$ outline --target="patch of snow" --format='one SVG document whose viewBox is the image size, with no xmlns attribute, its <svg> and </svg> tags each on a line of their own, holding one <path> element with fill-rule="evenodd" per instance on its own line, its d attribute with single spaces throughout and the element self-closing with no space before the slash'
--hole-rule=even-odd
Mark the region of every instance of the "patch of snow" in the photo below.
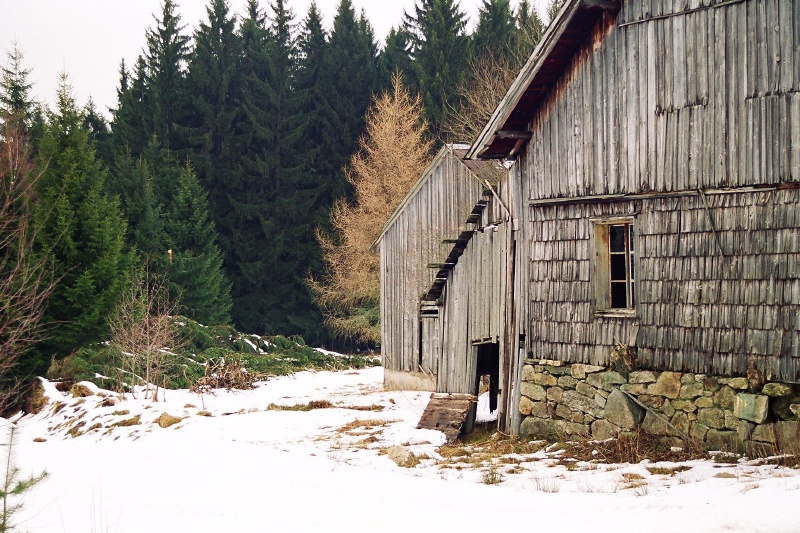
<svg viewBox="0 0 800 533">
<path fill-rule="evenodd" d="M 53 383 L 43 382 L 49 403 L 39 414 L 23 416 L 18 422 L 17 463 L 23 473 L 47 471 L 50 476 L 26 495 L 18 520 L 26 530 L 47 533 L 106 531 L 136 533 L 143 531 L 200 533 L 281 531 L 372 532 L 445 531 L 457 524 L 466 532 L 498 528 L 498 508 L 503 510 L 501 522 L 512 527 L 597 532 L 789 532 L 798 530 L 796 503 L 800 494 L 800 470 L 752 463 L 725 464 L 703 461 L 611 465 L 582 463 L 571 469 L 559 462 L 560 452 L 542 450 L 514 453 L 488 467 L 442 459 L 443 433 L 415 428 L 431 394 L 412 391 L 384 391 L 382 367 L 340 372 L 305 372 L 273 379 L 250 391 L 217 390 L 204 396 L 185 390 L 159 390 L 159 403 L 138 395 L 98 391 L 102 395 L 76 398 L 56 390 Z M 385 453 L 392 446 L 404 446 L 421 460 L 412 468 L 399 467 Z M 307 406 L 311 401 L 331 403 L 332 407 L 303 411 L 278 410 L 275 406 Z M 652 465 L 688 468 L 672 476 L 650 474 Z M 163 429 L 155 421 L 164 413 L 183 420 Z M 493 467 L 500 483 L 488 486 L 485 479 Z M 625 482 L 638 476 L 646 482 L 638 486 Z M 480 399 L 478 413 L 486 412 Z"/>
</svg>

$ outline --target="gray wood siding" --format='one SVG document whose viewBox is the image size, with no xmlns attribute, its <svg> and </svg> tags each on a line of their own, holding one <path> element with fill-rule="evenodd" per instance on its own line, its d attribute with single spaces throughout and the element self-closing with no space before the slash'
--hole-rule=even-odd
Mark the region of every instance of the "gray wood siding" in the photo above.
<svg viewBox="0 0 800 533">
<path fill-rule="evenodd" d="M 422 345 L 422 368 L 427 373 L 438 374 L 443 345 L 454 342 L 451 335 L 445 335 L 442 324 L 445 314 L 440 312 L 439 318 L 420 318 L 420 304 L 422 295 L 432 286 L 437 270 L 427 265 L 444 262 L 453 244 L 443 244 L 442 240 L 456 238 L 461 231 L 475 228 L 467 220 L 476 202 L 483 198 L 484 186 L 451 149 L 445 147 L 437 156 L 418 185 L 383 235 L 379 244 L 381 268 L 381 347 L 384 366 L 393 370 L 418 371 Z M 472 254 L 465 254 L 466 260 L 458 265 L 464 271 Z M 494 210 L 490 206 L 484 212 L 484 217 Z M 481 167 L 492 163 L 479 163 Z"/>
<path fill-rule="evenodd" d="M 639 314 L 640 324 L 636 343 L 641 361 L 649 367 L 683 369 L 695 372 L 726 375 L 745 373 L 751 362 L 770 379 L 793 382 L 800 381 L 800 233 L 800 189 L 706 195 L 708 209 L 700 196 L 642 202 L 637 220 L 640 268 Z"/>
<path fill-rule="evenodd" d="M 533 356 L 575 362 L 606 364 L 611 350 L 617 342 L 636 345 L 643 367 L 725 375 L 744 374 L 752 361 L 769 379 L 792 382 L 800 381 L 800 220 L 800 190 L 794 189 L 707 195 L 705 203 L 701 195 L 597 204 L 576 204 L 531 208 L 530 307 L 530 349 Z M 635 318 L 612 318 L 595 316 L 591 305 L 592 217 L 634 215 L 638 291 Z"/>
<path fill-rule="evenodd" d="M 660 192 L 776 183 L 780 181 L 800 180 L 800 3 L 787 0 L 750 0 L 730 2 L 703 0 L 626 0 L 615 20 L 610 14 L 596 28 L 531 123 L 533 137 L 526 147 L 531 174 L 537 180 L 531 196 L 536 199 L 652 191 Z M 675 14 L 717 4 L 713 8 Z"/>
</svg>

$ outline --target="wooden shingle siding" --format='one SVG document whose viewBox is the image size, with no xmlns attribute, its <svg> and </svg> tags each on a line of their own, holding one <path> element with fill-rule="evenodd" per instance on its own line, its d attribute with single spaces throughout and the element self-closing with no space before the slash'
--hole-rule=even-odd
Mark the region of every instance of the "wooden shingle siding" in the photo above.
<svg viewBox="0 0 800 533">
<path fill-rule="evenodd" d="M 530 354 L 536 357 L 594 364 L 607 364 L 610 351 L 617 342 L 636 345 L 643 367 L 727 375 L 744 373 L 752 361 L 771 380 L 800 382 L 800 362 L 797 348 L 800 343 L 800 220 L 800 189 L 790 188 L 780 190 L 709 195 L 704 203 L 701 195 L 622 202 L 532 207 L 530 270 Z M 591 244 L 592 216 L 634 215 L 638 286 L 635 318 L 610 318 L 593 316 L 589 271 Z"/>
</svg>

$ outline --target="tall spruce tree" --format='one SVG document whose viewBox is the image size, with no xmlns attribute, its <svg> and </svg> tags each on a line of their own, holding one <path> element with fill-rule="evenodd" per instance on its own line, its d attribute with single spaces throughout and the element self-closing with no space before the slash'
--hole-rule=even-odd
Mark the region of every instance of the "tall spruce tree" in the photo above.
<svg viewBox="0 0 800 533">
<path fill-rule="evenodd" d="M 512 13 L 509 0 L 483 0 L 479 10 L 477 27 L 472 37 L 472 58 L 478 58 L 490 54 L 496 57 L 508 57 L 514 53 L 513 47 L 516 29 L 514 17 Z"/>
<path fill-rule="evenodd" d="M 393 75 L 397 74 L 402 75 L 406 86 L 412 91 L 416 92 L 416 88 L 415 73 L 413 69 L 411 54 L 411 38 L 407 31 L 401 26 L 399 29 L 391 28 L 386 38 L 384 46 L 380 53 L 379 60 L 379 64 L 380 86 L 381 90 L 387 90 L 391 87 Z"/>
<path fill-rule="evenodd" d="M 412 55 L 421 98 L 429 122 L 435 135 L 440 135 L 442 122 L 447 110 L 459 106 L 452 94 L 452 88 L 457 86 L 463 77 L 468 58 L 469 38 L 465 33 L 466 17 L 457 0 L 417 0 L 411 14 L 406 13 L 404 17 L 404 26 L 412 37 Z"/>
<path fill-rule="evenodd" d="M 235 263 L 235 250 L 234 237 L 237 230 L 231 218 L 232 209 L 228 192 L 231 187 L 235 187 L 240 175 L 234 155 L 236 146 L 235 133 L 240 114 L 240 54 L 240 39 L 235 30 L 236 21 L 226 0 L 212 0 L 206 9 L 208 20 L 201 22 L 194 36 L 195 46 L 190 59 L 187 82 L 190 99 L 188 118 L 185 131 L 194 168 L 201 183 L 209 195 L 209 205 L 218 231 L 226 267 Z"/>
<path fill-rule="evenodd" d="M 324 81 L 327 85 L 327 105 L 325 109 L 330 115 L 324 123 L 333 129 L 323 133 L 327 152 L 333 173 L 329 178 L 345 183 L 342 168 L 357 148 L 358 140 L 364 131 L 366 111 L 369 105 L 372 94 L 377 88 L 378 79 L 377 58 L 377 47 L 371 27 L 363 14 L 357 19 L 351 0 L 340 0 L 335 17 L 323 68 Z"/>
<path fill-rule="evenodd" d="M 241 70 L 242 82 L 241 119 L 237 141 L 237 153 L 240 170 L 239 179 L 229 184 L 228 193 L 231 206 L 231 223 L 237 228 L 233 236 L 232 255 L 226 263 L 226 271 L 232 284 L 232 317 L 235 324 L 241 329 L 254 332 L 264 332 L 263 317 L 268 309 L 263 297 L 270 282 L 269 256 L 272 252 L 264 221 L 268 217 L 273 192 L 267 179 L 271 158 L 270 140 L 273 133 L 270 114 L 266 104 L 273 92 L 269 82 L 266 17 L 260 9 L 256 0 L 249 0 L 246 14 L 240 29 L 242 48 Z"/>
<path fill-rule="evenodd" d="M 38 157 L 40 165 L 46 169 L 38 185 L 40 201 L 36 211 L 38 247 L 41 253 L 50 254 L 58 283 L 49 301 L 44 319 L 51 329 L 47 338 L 39 346 L 34 372 L 45 373 L 51 357 L 63 357 L 84 344 L 101 340 L 106 333 L 106 319 L 114 306 L 127 274 L 128 260 L 124 252 L 125 224 L 116 202 L 107 197 L 104 190 L 106 171 L 96 156 L 87 131 L 83 126 L 83 117 L 76 105 L 64 76 L 58 91 L 56 112 L 49 114 Z"/>
<path fill-rule="evenodd" d="M 150 95 L 150 135 L 155 134 L 160 139 L 163 146 L 168 149 L 179 149 L 180 145 L 177 125 L 182 118 L 183 108 L 185 104 L 185 71 L 189 50 L 189 37 L 182 33 L 184 27 L 180 23 L 180 16 L 176 12 L 175 3 L 171 0 L 163 0 L 161 19 L 156 19 L 155 28 L 149 28 L 146 33 L 147 45 L 144 58 L 147 68 L 147 90 Z"/>
<path fill-rule="evenodd" d="M 177 192 L 169 207 L 166 223 L 166 231 L 168 238 L 170 264 L 167 275 L 171 299 L 180 302 L 180 309 L 191 318 L 205 324 L 216 324 L 227 323 L 230 319 L 231 304 L 230 285 L 222 269 L 222 255 L 217 244 L 217 233 L 213 222 L 208 215 L 207 195 L 200 185 L 190 166 L 186 166 L 181 172 L 177 184 Z"/>
<path fill-rule="evenodd" d="M 20 120 L 25 129 L 30 128 L 33 118 L 35 105 L 30 95 L 30 91 L 33 85 L 29 78 L 32 71 L 23 67 L 24 54 L 15 42 L 12 49 L 8 53 L 8 66 L 1 67 L 0 86 L 0 116 L 9 119 Z"/>
<path fill-rule="evenodd" d="M 526 61 L 533 51 L 543 35 L 545 26 L 536 8 L 530 4 L 529 0 L 521 0 L 515 15 L 516 31 L 512 46 L 520 60 L 518 63 L 520 65 Z"/>
</svg>

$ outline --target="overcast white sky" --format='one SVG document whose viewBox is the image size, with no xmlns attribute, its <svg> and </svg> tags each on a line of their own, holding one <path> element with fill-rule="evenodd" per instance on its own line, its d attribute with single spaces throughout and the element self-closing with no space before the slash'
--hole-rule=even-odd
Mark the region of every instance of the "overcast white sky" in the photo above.
<svg viewBox="0 0 800 533">
<path fill-rule="evenodd" d="M 145 44 L 145 30 L 154 24 L 153 13 L 160 13 L 161 0 L 0 0 L 0 64 L 7 65 L 7 55 L 15 39 L 25 56 L 25 67 L 33 70 L 31 80 L 36 84 L 32 92 L 38 101 L 53 102 L 60 72 L 65 71 L 69 76 L 78 102 L 82 105 L 91 96 L 100 112 L 116 105 L 116 87 L 119 81 L 118 70 L 121 58 L 131 66 Z M 398 25 L 404 11 L 412 8 L 415 0 L 352 0 L 356 9 L 365 11 L 379 40 L 383 39 L 391 27 Z M 193 29 L 204 16 L 207 0 L 177 0 L 183 23 Z M 329 29 L 339 0 L 317 0 L 318 7 L 323 14 L 325 26 Z M 287 0 L 297 22 L 305 17 L 311 0 Z M 461 5 L 472 21 L 476 16 L 481 0 L 461 0 Z M 239 13 L 244 11 L 246 0 L 229 0 L 232 9 Z M 548 0 L 532 0 L 543 13 Z M 261 0 L 261 5 L 266 8 L 269 0 Z M 517 0 L 512 0 L 512 5 L 516 8 Z"/>
</svg>

